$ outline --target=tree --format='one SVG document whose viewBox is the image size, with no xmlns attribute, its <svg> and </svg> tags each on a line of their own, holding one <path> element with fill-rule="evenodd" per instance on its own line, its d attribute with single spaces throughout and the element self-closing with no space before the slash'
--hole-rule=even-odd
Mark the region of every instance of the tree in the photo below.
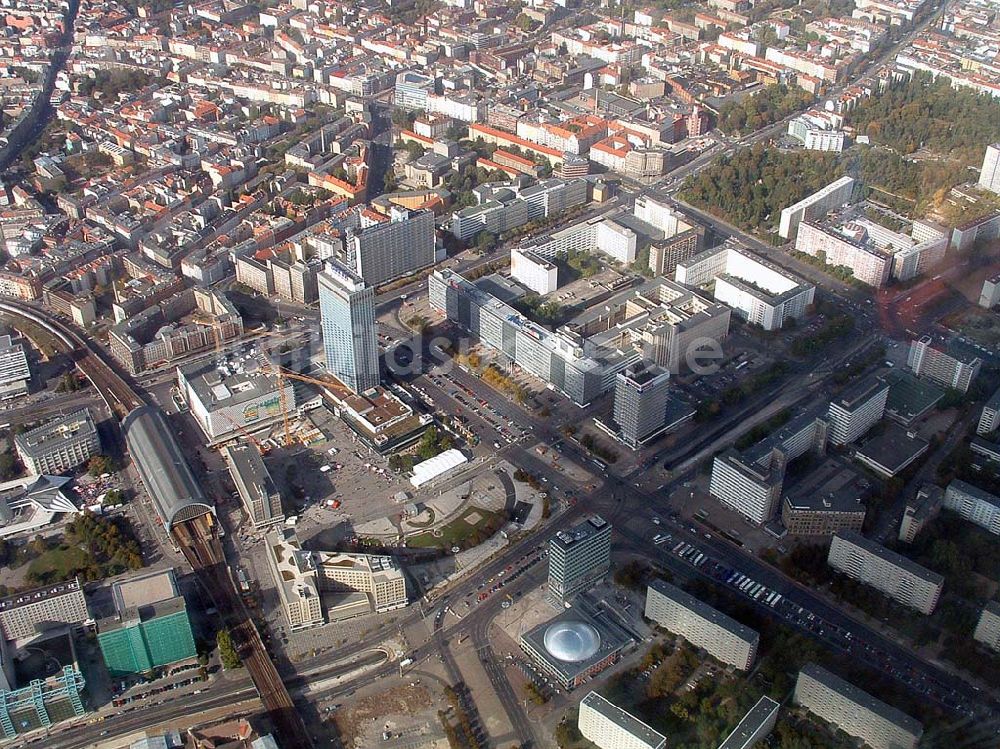
<svg viewBox="0 0 1000 749">
<path fill-rule="evenodd" d="M 107 473 L 113 473 L 116 469 L 113 459 L 106 455 L 95 455 L 88 462 L 88 473 L 92 476 L 97 477 Z"/>
<path fill-rule="evenodd" d="M 486 231 L 482 231 L 475 236 L 475 247 L 482 253 L 489 253 L 495 248 L 497 241 L 496 235 Z"/>
<path fill-rule="evenodd" d="M 220 659 L 225 670 L 232 670 L 242 667 L 242 661 L 234 646 L 230 633 L 227 629 L 219 629 L 216 640 L 219 651 Z"/>
</svg>

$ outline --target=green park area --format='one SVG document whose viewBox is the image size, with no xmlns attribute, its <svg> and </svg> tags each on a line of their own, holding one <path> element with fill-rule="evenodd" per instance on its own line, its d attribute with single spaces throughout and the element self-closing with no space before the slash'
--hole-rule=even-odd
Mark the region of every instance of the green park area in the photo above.
<svg viewBox="0 0 1000 749">
<path fill-rule="evenodd" d="M 407 539 L 407 546 L 419 548 L 448 548 L 457 547 L 464 549 L 473 547 L 485 541 L 498 531 L 506 520 L 503 513 L 484 509 L 476 506 L 470 506 L 454 519 L 441 527 L 422 532 Z"/>
</svg>

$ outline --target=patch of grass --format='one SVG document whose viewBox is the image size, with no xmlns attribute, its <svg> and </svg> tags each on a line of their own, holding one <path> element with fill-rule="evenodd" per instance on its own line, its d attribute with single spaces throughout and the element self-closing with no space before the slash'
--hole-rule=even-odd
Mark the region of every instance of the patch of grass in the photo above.
<svg viewBox="0 0 1000 749">
<path fill-rule="evenodd" d="M 491 511 L 471 505 L 452 521 L 438 529 L 423 532 L 407 539 L 407 546 L 418 548 L 450 548 L 454 546 L 464 549 L 473 547 L 485 541 L 499 530 L 505 520 L 503 513 Z M 478 514 L 479 518 L 475 523 L 470 522 L 470 518 Z"/>
<path fill-rule="evenodd" d="M 91 557 L 85 550 L 74 546 L 60 546 L 45 552 L 30 563 L 28 570 L 29 576 L 36 579 L 64 580 L 70 578 L 79 570 L 87 568 L 91 563 Z"/>
</svg>

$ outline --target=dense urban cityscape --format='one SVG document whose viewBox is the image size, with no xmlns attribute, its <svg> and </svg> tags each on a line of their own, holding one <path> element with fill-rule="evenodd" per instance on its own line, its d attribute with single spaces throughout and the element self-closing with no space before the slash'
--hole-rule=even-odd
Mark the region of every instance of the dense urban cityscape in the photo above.
<svg viewBox="0 0 1000 749">
<path fill-rule="evenodd" d="M 0 746 L 52 749 L 922 749 L 1000 748 L 1000 2 L 992 0 L 303 0 L 3 0 L 0 85 Z"/>
</svg>

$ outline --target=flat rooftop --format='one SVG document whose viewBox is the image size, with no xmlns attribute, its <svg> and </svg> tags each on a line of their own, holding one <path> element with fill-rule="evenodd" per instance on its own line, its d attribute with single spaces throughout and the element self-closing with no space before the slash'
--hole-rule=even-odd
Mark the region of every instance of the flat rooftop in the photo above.
<svg viewBox="0 0 1000 749">
<path fill-rule="evenodd" d="M 661 579 L 654 579 L 649 584 L 649 588 L 689 610 L 701 618 L 724 629 L 733 635 L 748 643 L 757 643 L 759 639 L 759 633 L 728 616 L 679 588 Z"/>
<path fill-rule="evenodd" d="M 873 696 L 827 670 L 813 663 L 809 663 L 802 667 L 800 674 L 805 674 L 851 702 L 861 706 L 899 727 L 914 736 L 920 736 L 924 729 L 920 722 L 899 710 L 877 699 Z"/>
<path fill-rule="evenodd" d="M 577 524 L 567 531 L 559 531 L 550 539 L 550 544 L 563 549 L 567 549 L 592 537 L 610 527 L 608 523 L 602 517 L 595 515 Z"/>
<path fill-rule="evenodd" d="M 850 468 L 844 466 L 835 460 L 830 459 L 813 471 L 803 480 L 795 484 L 786 495 L 785 500 L 793 510 L 836 512 L 864 512 L 866 508 L 863 500 L 871 489 L 870 484 Z"/>
<path fill-rule="evenodd" d="M 895 369 L 885 377 L 890 386 L 886 407 L 886 411 L 891 417 L 907 426 L 929 411 L 944 395 L 944 390 L 926 380 L 922 380 L 906 370 Z"/>
<path fill-rule="evenodd" d="M 59 444 L 90 435 L 96 435 L 96 426 L 88 409 L 83 408 L 64 417 L 51 420 L 36 428 L 22 434 L 16 435 L 15 439 L 19 450 L 31 456 L 45 455 L 59 449 Z"/>
<path fill-rule="evenodd" d="M 733 731 L 718 748 L 720 749 L 748 749 L 750 741 L 761 727 L 771 719 L 781 705 L 766 695 L 761 697 L 758 701 L 743 718 Z"/>
<path fill-rule="evenodd" d="M 890 422 L 885 424 L 881 432 L 865 440 L 856 450 L 856 455 L 864 461 L 883 467 L 888 473 L 895 474 L 902 470 L 929 448 L 929 443 L 898 424 Z"/>
<path fill-rule="evenodd" d="M 112 584 L 112 595 L 116 608 L 119 612 L 173 598 L 179 595 L 175 574 L 172 568 L 146 573 Z"/>
<path fill-rule="evenodd" d="M 640 720 L 595 692 L 591 690 L 580 703 L 592 709 L 614 724 L 651 747 L 659 747 L 665 744 L 666 738 Z"/>
<path fill-rule="evenodd" d="M 179 372 L 190 385 L 200 402 L 210 411 L 229 406 L 233 406 L 256 400 L 276 390 L 278 386 L 277 377 L 263 372 L 261 368 L 261 361 L 256 355 L 228 356 L 225 361 L 205 360 L 178 368 Z"/>
</svg>

